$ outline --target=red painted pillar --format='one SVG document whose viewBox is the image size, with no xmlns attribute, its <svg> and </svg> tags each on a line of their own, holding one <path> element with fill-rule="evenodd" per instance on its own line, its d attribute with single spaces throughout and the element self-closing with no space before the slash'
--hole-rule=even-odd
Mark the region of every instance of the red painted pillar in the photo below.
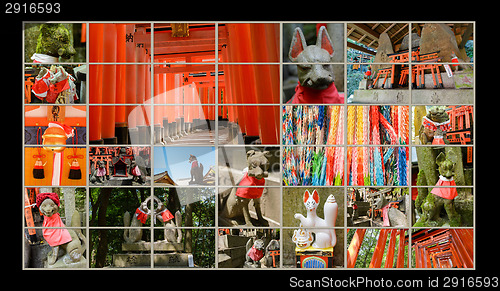
<svg viewBox="0 0 500 291">
<path fill-rule="evenodd" d="M 125 104 L 125 98 L 126 82 L 125 78 L 126 70 L 127 69 L 125 65 L 116 65 L 116 104 Z M 116 24 L 117 32 L 117 54 L 116 61 L 120 63 L 126 62 L 126 24 Z M 126 122 L 125 115 L 125 106 L 115 106 L 116 123 L 122 124 Z"/>
<path fill-rule="evenodd" d="M 404 268 L 404 262 L 405 244 L 405 231 L 404 229 L 400 229 L 399 232 L 399 242 L 396 268 Z"/>
<path fill-rule="evenodd" d="M 103 44 L 103 24 L 93 23 L 89 25 L 89 62 L 102 62 Z M 101 84 L 102 80 L 102 65 L 89 65 L 89 104 L 98 104 L 102 103 L 102 88 Z M 101 136 L 101 106 L 90 106 L 89 111 L 89 139 L 90 143 L 102 143 Z"/>
<path fill-rule="evenodd" d="M 114 104 L 116 96 L 116 65 L 109 65 L 103 65 L 102 100 L 104 103 Z M 104 24 L 103 31 L 103 62 L 116 62 L 117 42 L 117 33 L 115 24 Z M 102 121 L 101 126 L 102 136 L 105 144 L 116 144 L 115 129 L 115 106 L 103 106 L 101 114 Z"/>
<path fill-rule="evenodd" d="M 347 251 L 347 268 L 354 268 L 357 258 L 366 230 L 367 229 L 357 229 Z"/>
<path fill-rule="evenodd" d="M 393 266 L 395 249 L 396 239 L 396 235 L 398 231 L 399 230 L 394 229 L 390 229 L 391 233 L 390 240 L 387 253 L 386 255 L 386 259 L 385 263 L 384 268 L 392 268 Z"/>
<path fill-rule="evenodd" d="M 382 259 L 385 248 L 386 243 L 389 229 L 381 229 L 379 235 L 378 239 L 377 244 L 374 251 L 371 262 L 370 263 L 369 268 L 379 268 L 381 267 Z"/>
</svg>

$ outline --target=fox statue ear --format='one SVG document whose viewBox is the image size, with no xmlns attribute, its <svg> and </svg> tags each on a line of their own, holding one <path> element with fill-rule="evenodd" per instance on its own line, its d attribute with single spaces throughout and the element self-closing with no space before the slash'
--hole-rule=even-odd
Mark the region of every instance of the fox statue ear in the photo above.
<svg viewBox="0 0 500 291">
<path fill-rule="evenodd" d="M 313 198 L 317 204 L 318 202 L 319 204 L 319 195 L 315 189 L 313 192 Z"/>
<path fill-rule="evenodd" d="M 310 194 L 308 190 L 305 190 L 303 198 L 304 203 L 306 203 L 309 198 Z"/>
<path fill-rule="evenodd" d="M 327 51 L 330 55 L 330 57 L 332 57 L 334 52 L 333 45 L 331 40 L 325 27 L 321 26 L 318 33 L 316 45 L 317 46 Z"/>
<path fill-rule="evenodd" d="M 292 62 L 296 62 L 298 57 L 307 46 L 304 36 L 300 28 L 298 26 L 294 31 L 293 36 L 290 47 L 289 54 L 289 58 Z"/>
</svg>

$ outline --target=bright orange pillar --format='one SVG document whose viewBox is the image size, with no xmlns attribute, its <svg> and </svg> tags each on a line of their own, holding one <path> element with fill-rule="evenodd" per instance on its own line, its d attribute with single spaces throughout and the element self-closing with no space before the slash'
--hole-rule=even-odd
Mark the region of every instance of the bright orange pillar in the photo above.
<svg viewBox="0 0 500 291">
<path fill-rule="evenodd" d="M 126 65 L 116 65 L 116 104 L 125 104 L 125 99 L 126 82 L 125 78 L 126 70 Z M 116 24 L 117 32 L 117 48 L 116 61 L 123 64 L 126 60 L 126 24 Z M 125 111 L 125 106 L 115 106 L 115 113 L 116 123 L 122 125 L 126 122 Z"/>
<path fill-rule="evenodd" d="M 347 268 L 354 268 L 356 263 L 357 258 L 366 230 L 367 229 L 357 229 L 347 251 Z"/>
<path fill-rule="evenodd" d="M 379 235 L 378 239 L 377 244 L 374 251 L 371 262 L 370 263 L 369 268 L 380 268 L 381 266 L 383 256 L 387 239 L 388 233 L 391 229 L 381 229 Z"/>
<path fill-rule="evenodd" d="M 384 268 L 392 268 L 393 266 L 395 249 L 396 239 L 396 235 L 398 231 L 399 230 L 393 229 L 392 228 L 391 233 L 390 240 L 387 253 L 386 255 L 386 259 L 385 263 Z"/>
<path fill-rule="evenodd" d="M 400 229 L 399 232 L 399 242 L 397 260 L 396 267 L 399 268 L 404 268 L 404 262 L 405 244 L 405 231 L 404 229 Z"/>
<path fill-rule="evenodd" d="M 103 32 L 103 24 L 93 23 L 89 25 L 89 62 L 102 62 Z M 89 104 L 97 104 L 102 103 L 102 88 L 101 84 L 102 80 L 102 65 L 89 65 Z M 99 143 L 101 140 L 101 106 L 91 106 L 89 109 L 89 141 L 92 143 Z"/>
<path fill-rule="evenodd" d="M 116 65 L 107 65 L 103 65 L 102 99 L 103 103 L 115 104 L 116 95 Z M 117 40 L 116 35 L 116 28 L 115 24 L 104 24 L 103 29 L 103 60 L 106 62 L 116 62 L 116 44 Z M 103 106 L 101 114 L 102 121 L 101 125 L 102 137 L 106 143 L 114 143 L 115 137 L 115 106 Z"/>
</svg>

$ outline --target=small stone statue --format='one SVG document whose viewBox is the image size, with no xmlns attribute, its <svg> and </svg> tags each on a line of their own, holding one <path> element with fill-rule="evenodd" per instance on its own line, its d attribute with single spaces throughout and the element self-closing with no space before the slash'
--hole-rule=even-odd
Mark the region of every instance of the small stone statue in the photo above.
<svg viewBox="0 0 500 291">
<path fill-rule="evenodd" d="M 51 227 L 43 229 L 43 236 L 46 242 L 52 247 L 52 251 L 48 254 L 47 261 L 47 267 L 56 267 L 61 268 L 72 267 L 85 267 L 86 259 L 82 256 L 85 251 L 86 239 L 79 229 L 66 229 L 59 214 L 60 201 L 57 193 L 39 193 L 36 198 L 36 204 L 41 214 L 44 215 L 43 227 Z M 80 217 L 76 211 L 72 218 L 73 223 L 72 227 L 80 227 Z M 58 228 L 51 228 L 53 227 L 60 227 Z"/>
<path fill-rule="evenodd" d="M 168 242 L 177 243 L 181 243 L 183 238 L 182 232 L 180 228 L 182 223 L 182 216 L 180 211 L 176 211 L 174 216 L 156 196 L 154 196 L 155 201 L 157 201 L 158 206 L 155 211 L 156 218 L 163 222 L 165 227 L 164 234 L 164 240 Z M 177 229 L 174 228 L 177 227 Z"/>
<path fill-rule="evenodd" d="M 450 186 L 449 188 L 443 187 L 436 187 L 432 189 L 430 194 L 428 194 L 425 200 L 422 204 L 422 215 L 415 225 L 416 226 L 437 226 L 436 222 L 439 218 L 439 215 L 443 206 L 448 217 L 450 226 L 461 226 L 461 216 L 456 210 L 454 204 L 454 198 L 458 195 L 455 182 L 453 178 L 454 174 L 455 163 L 454 163 L 446 157 L 444 153 L 440 153 L 436 159 L 436 163 L 439 167 L 439 179 L 436 186 Z"/>
<path fill-rule="evenodd" d="M 190 176 L 191 174 L 191 179 L 189 183 L 190 185 L 193 184 L 199 184 L 197 185 L 203 184 L 203 164 L 199 162 L 198 161 L 196 157 L 196 156 L 190 154 L 189 160 L 188 160 L 191 165 Z"/>
<path fill-rule="evenodd" d="M 420 138 L 421 144 L 435 144 L 433 145 L 447 144 L 449 143 L 446 137 L 446 132 L 451 128 L 449 116 L 445 111 L 445 110 L 439 107 L 435 107 L 430 110 L 428 114 L 422 118 L 422 124 L 420 130 Z"/>
<path fill-rule="evenodd" d="M 106 176 L 106 164 L 104 161 L 100 160 L 95 163 L 97 163 L 97 167 L 91 171 L 91 176 L 90 174 L 89 181 L 90 183 L 94 183 L 101 184 L 105 182 Z"/>
<path fill-rule="evenodd" d="M 124 239 L 127 243 L 131 243 L 142 242 L 142 229 L 140 228 L 146 221 L 151 212 L 148 207 L 148 204 L 151 198 L 147 198 L 144 202 L 142 202 L 136 211 L 132 218 L 131 215 L 127 210 L 124 214 L 123 218 L 125 227 L 135 227 L 137 228 L 125 229 L 123 235 Z"/>
<path fill-rule="evenodd" d="M 247 251 L 245 256 L 246 262 L 245 260 L 244 267 L 247 268 L 260 268 L 261 266 L 260 260 L 264 257 L 264 241 L 261 239 L 256 239 L 252 244 L 252 238 L 251 238 L 247 241 L 246 248 Z"/>
<path fill-rule="evenodd" d="M 64 59 L 70 59 L 77 52 L 71 44 L 71 36 L 68 30 L 60 23 L 45 23 L 40 25 L 40 34 L 37 41 L 36 52 L 31 58 L 35 63 L 57 63 L 60 57 Z"/>
</svg>

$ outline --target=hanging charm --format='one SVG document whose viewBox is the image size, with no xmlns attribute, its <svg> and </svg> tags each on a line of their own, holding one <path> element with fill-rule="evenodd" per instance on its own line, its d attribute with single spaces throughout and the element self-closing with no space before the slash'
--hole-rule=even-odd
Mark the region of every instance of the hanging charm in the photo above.
<svg viewBox="0 0 500 291">
<path fill-rule="evenodd" d="M 45 158 L 45 155 L 41 154 L 40 149 L 37 150 L 39 150 L 39 154 L 37 155 L 33 155 L 33 158 L 36 158 L 35 164 L 33 170 L 33 177 L 36 179 L 43 179 L 45 178 L 44 171 L 44 166 L 45 166 L 47 162 L 43 163 L 42 159 L 40 158 Z"/>
<path fill-rule="evenodd" d="M 33 175 L 34 179 L 43 179 L 45 178 L 44 171 L 44 166 L 45 166 L 47 162 L 43 163 L 42 158 L 45 158 L 45 155 L 41 153 L 41 148 L 37 148 L 38 152 L 38 154 L 37 155 L 33 155 L 33 158 L 36 158 L 35 164 L 33 170 Z M 39 138 L 41 135 L 41 128 L 40 126 L 37 130 L 37 145 L 41 143 L 39 143 Z"/>
<path fill-rule="evenodd" d="M 68 155 L 67 157 L 68 159 L 72 159 L 72 163 L 68 163 L 70 167 L 69 176 L 68 178 L 74 180 L 80 180 L 82 177 L 82 175 L 78 159 L 82 159 L 85 157 L 82 155 L 77 155 L 77 149 L 75 146 L 73 149 L 73 155 Z M 77 138 L 76 128 L 74 129 L 75 133 L 72 140 L 74 145 L 75 144 L 77 143 L 78 136 Z"/>
</svg>

